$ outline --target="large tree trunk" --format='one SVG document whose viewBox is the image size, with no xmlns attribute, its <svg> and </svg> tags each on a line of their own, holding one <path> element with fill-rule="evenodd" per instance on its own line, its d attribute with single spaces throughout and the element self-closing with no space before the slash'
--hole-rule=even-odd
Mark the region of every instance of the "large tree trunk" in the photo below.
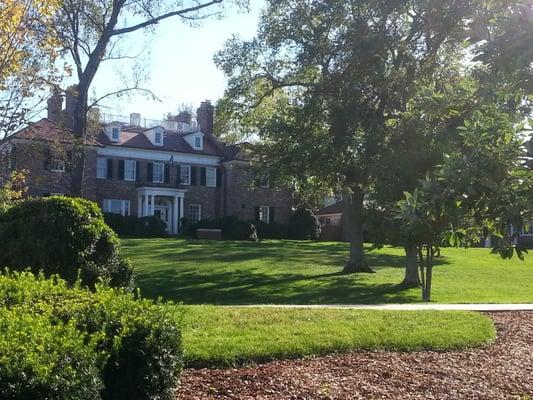
<svg viewBox="0 0 533 400">
<path fill-rule="evenodd" d="M 421 283 L 420 280 L 418 266 L 418 254 L 416 245 L 411 245 L 407 246 L 404 246 L 405 254 L 405 274 L 404 279 L 401 284 L 402 286 L 411 287 L 419 287 Z"/>
<path fill-rule="evenodd" d="M 371 273 L 375 272 L 367 263 L 365 259 L 364 248 L 363 221 L 363 204 L 364 192 L 357 187 L 350 196 L 345 196 L 344 203 L 343 228 L 345 235 L 350 242 L 350 254 L 349 259 L 344 269 L 344 273 Z"/>
</svg>

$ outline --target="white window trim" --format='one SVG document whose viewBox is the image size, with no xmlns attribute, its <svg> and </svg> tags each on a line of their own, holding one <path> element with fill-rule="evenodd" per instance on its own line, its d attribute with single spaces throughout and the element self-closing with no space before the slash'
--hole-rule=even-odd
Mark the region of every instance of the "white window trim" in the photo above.
<svg viewBox="0 0 533 400">
<path fill-rule="evenodd" d="M 99 157 L 97 159 L 97 163 L 96 178 L 99 179 L 107 179 L 107 158 Z M 103 167 L 99 168 L 98 164 L 99 162 L 103 162 Z M 99 176 L 99 171 L 103 171 L 103 176 Z"/>
<path fill-rule="evenodd" d="M 260 205 L 259 208 L 259 220 L 267 224 L 270 223 L 270 207 L 265 205 Z M 261 218 L 261 214 L 266 215 L 266 221 Z M 266 214 L 262 213 L 262 209 L 266 209 Z"/>
<path fill-rule="evenodd" d="M 203 140 L 202 136 L 198 135 L 194 137 L 194 148 L 198 150 L 203 150 Z"/>
<path fill-rule="evenodd" d="M 202 208 L 200 204 L 191 204 L 189 205 L 188 216 L 189 220 L 191 220 L 190 216 L 191 214 L 191 208 L 194 207 L 198 207 L 198 219 L 196 223 L 197 223 L 202 220 Z"/>
<path fill-rule="evenodd" d="M 217 185 L 217 168 L 211 167 L 206 167 L 206 187 L 216 187 Z M 213 184 L 210 184 L 209 176 L 208 172 L 212 170 L 213 176 L 211 176 L 212 181 L 211 183 Z"/>
<path fill-rule="evenodd" d="M 526 237 L 524 236 L 528 236 L 527 237 L 533 236 L 533 233 L 526 233 L 526 227 L 533 226 L 533 222 L 529 222 L 531 223 L 524 224 L 521 230 L 520 236 Z"/>
<path fill-rule="evenodd" d="M 50 161 L 50 171 L 53 172 L 60 173 L 64 173 L 65 171 L 65 164 L 64 160 L 58 159 L 60 158 L 55 158 Z"/>
<path fill-rule="evenodd" d="M 161 162 L 153 162 L 152 173 L 152 182 L 155 183 L 164 183 L 165 179 L 165 164 Z M 156 165 L 161 166 L 161 179 L 159 180 L 155 180 L 155 169 Z"/>
<path fill-rule="evenodd" d="M 191 166 L 189 165 L 180 165 L 180 184 L 185 185 L 191 185 Z M 189 170 L 188 171 L 188 179 L 187 181 L 183 181 L 182 178 L 182 174 L 185 169 Z"/>
<path fill-rule="evenodd" d="M 120 127 L 114 126 L 112 127 L 111 128 L 111 140 L 115 142 L 121 141 L 120 140 Z M 115 129 L 117 133 L 115 138 Z"/>
<path fill-rule="evenodd" d="M 127 216 L 125 215 L 130 215 L 131 211 L 130 206 L 130 200 L 110 199 L 104 199 L 103 202 L 103 212 L 108 213 L 112 213 L 112 209 L 111 204 L 112 201 L 120 201 L 121 203 L 121 210 L 120 215 Z"/>
<path fill-rule="evenodd" d="M 155 132 L 154 130 L 154 141 L 156 145 L 162 145 L 163 139 L 163 135 L 161 131 L 156 130 Z M 158 138 L 159 135 L 159 140 L 157 140 Z"/>
<path fill-rule="evenodd" d="M 136 162 L 135 160 L 124 160 L 124 181 L 136 181 L 136 171 L 137 167 Z M 127 175 L 127 166 L 128 162 L 131 165 L 133 165 L 133 178 L 128 178 Z M 164 175 L 164 170 L 163 173 Z"/>
</svg>

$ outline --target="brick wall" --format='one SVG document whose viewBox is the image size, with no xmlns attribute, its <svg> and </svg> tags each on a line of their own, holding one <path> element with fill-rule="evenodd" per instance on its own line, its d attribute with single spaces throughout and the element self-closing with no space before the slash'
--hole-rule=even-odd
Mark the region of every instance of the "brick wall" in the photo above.
<svg viewBox="0 0 533 400">
<path fill-rule="evenodd" d="M 70 158 L 71 146 L 62 144 L 36 141 L 17 140 L 13 140 L 12 144 L 16 146 L 15 159 L 16 169 L 20 171 L 24 169 L 28 171 L 27 181 L 28 193 L 29 196 L 39 196 L 57 194 L 70 194 L 70 186 L 71 182 L 70 171 L 71 163 Z M 96 149 L 89 146 L 86 150 L 86 154 L 84 176 L 84 187 L 83 196 L 94 201 L 96 191 L 94 166 L 96 158 Z M 55 159 L 62 159 L 66 168 L 64 172 L 52 171 L 52 164 Z"/>
<path fill-rule="evenodd" d="M 230 162 L 225 164 L 225 173 L 224 180 L 225 186 L 224 207 L 226 215 L 236 216 L 240 219 L 245 220 L 255 220 L 255 208 L 258 206 L 267 206 L 275 208 L 275 222 L 282 223 L 287 223 L 292 210 L 292 199 L 291 192 L 286 189 L 281 189 L 254 187 L 254 173 L 250 166 L 242 162 Z"/>
</svg>

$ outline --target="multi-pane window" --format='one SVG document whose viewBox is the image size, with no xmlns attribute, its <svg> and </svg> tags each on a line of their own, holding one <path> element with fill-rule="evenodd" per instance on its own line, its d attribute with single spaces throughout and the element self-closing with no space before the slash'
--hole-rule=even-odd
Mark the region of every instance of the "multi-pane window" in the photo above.
<svg viewBox="0 0 533 400">
<path fill-rule="evenodd" d="M 157 183 L 163 183 L 164 181 L 164 163 L 153 163 L 153 165 L 152 182 Z"/>
<path fill-rule="evenodd" d="M 112 140 L 114 141 L 118 141 L 119 139 L 119 137 L 120 131 L 118 127 L 113 127 L 112 130 Z"/>
<path fill-rule="evenodd" d="M 180 183 L 186 185 L 190 185 L 191 183 L 191 166 L 187 165 L 181 165 L 180 168 Z"/>
<path fill-rule="evenodd" d="M 533 221 L 532 223 L 526 224 L 524 224 L 522 231 L 522 235 L 533 235 Z"/>
<path fill-rule="evenodd" d="M 268 206 L 259 206 L 259 220 L 265 223 L 269 223 L 270 221 L 270 217 L 269 212 L 270 210 Z"/>
<path fill-rule="evenodd" d="M 162 142 L 162 135 L 161 131 L 156 131 L 155 134 L 155 143 L 157 144 L 161 144 Z"/>
<path fill-rule="evenodd" d="M 195 139 L 195 148 L 198 149 L 202 149 L 202 138 L 200 136 L 196 136 Z"/>
<path fill-rule="evenodd" d="M 65 172 L 65 161 L 59 158 L 55 158 L 50 161 L 50 171 L 55 172 Z"/>
<path fill-rule="evenodd" d="M 97 158 L 97 178 L 102 179 L 106 179 L 107 177 L 107 159 L 105 158 Z"/>
<path fill-rule="evenodd" d="M 126 216 L 130 214 L 130 200 L 104 199 L 103 204 L 103 211 L 107 213 L 120 214 Z"/>
<path fill-rule="evenodd" d="M 217 171 L 216 168 L 211 167 L 207 167 L 206 170 L 206 186 L 209 187 L 216 187 L 216 181 L 217 177 L 216 175 Z"/>
<path fill-rule="evenodd" d="M 136 179 L 136 161 L 134 160 L 125 160 L 124 165 L 124 180 L 127 181 L 135 181 Z"/>
<path fill-rule="evenodd" d="M 191 204 L 189 207 L 189 214 L 188 216 L 190 224 L 197 224 L 201 219 L 201 205 L 195 204 Z"/>
</svg>

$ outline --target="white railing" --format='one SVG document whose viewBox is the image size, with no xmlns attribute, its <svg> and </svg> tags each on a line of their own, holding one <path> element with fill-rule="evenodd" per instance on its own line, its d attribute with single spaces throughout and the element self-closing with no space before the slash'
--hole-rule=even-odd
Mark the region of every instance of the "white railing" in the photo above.
<svg viewBox="0 0 533 400">
<path fill-rule="evenodd" d="M 137 126 L 148 129 L 153 127 L 160 126 L 164 127 L 166 130 L 180 132 L 192 132 L 197 130 L 199 128 L 195 120 L 190 123 L 186 123 L 167 120 L 158 120 L 146 118 L 138 118 L 133 125 L 130 116 L 119 115 L 104 113 L 100 113 L 100 122 L 104 124 L 115 122 L 118 122 L 124 124 Z"/>
</svg>

